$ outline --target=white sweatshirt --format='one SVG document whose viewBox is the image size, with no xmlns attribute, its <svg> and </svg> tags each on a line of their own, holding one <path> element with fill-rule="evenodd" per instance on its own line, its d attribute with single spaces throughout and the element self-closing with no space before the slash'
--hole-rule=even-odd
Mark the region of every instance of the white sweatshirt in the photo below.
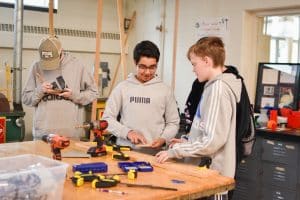
<svg viewBox="0 0 300 200">
<path fill-rule="evenodd" d="M 69 54 L 65 53 L 59 69 L 55 70 L 44 70 L 39 66 L 39 62 L 35 62 L 31 68 L 29 73 L 28 78 L 22 93 L 22 103 L 29 106 L 35 107 L 35 111 L 33 121 L 33 137 L 38 140 L 42 135 L 51 133 L 58 134 L 74 138 L 79 138 L 83 131 L 75 128 L 75 126 L 83 123 L 83 113 L 84 109 L 83 105 L 87 105 L 97 98 L 98 94 L 98 90 L 93 78 L 81 62 L 77 59 Z M 37 72 L 42 76 L 44 80 L 50 83 L 54 82 L 58 76 L 63 76 L 63 77 L 68 88 L 72 89 L 72 96 L 68 99 L 52 94 L 45 94 L 42 90 L 41 83 L 37 78 Z"/>
<path fill-rule="evenodd" d="M 148 144 L 149 143 L 158 138 L 164 138 L 167 142 L 175 136 L 179 128 L 179 120 L 180 122 L 176 101 L 171 89 L 166 85 L 157 77 L 155 77 L 151 80 L 145 83 L 142 83 L 136 79 L 134 74 L 130 74 L 128 79 L 118 84 L 111 94 L 106 104 L 105 111 L 103 117 L 103 119 L 107 120 L 109 125 L 108 130 L 118 137 L 118 144 L 133 146 L 127 138 L 127 135 L 130 130 L 134 130 L 140 132 L 146 139 Z M 121 117 L 120 122 L 116 121 L 119 113 Z"/>
<path fill-rule="evenodd" d="M 189 160 L 187 161 L 198 165 L 201 158 L 201 156 L 208 156 L 212 158 L 212 163 L 210 168 L 217 170 L 224 176 L 234 177 L 235 172 L 236 152 L 235 146 L 236 124 L 236 103 L 240 101 L 241 91 L 241 80 L 237 79 L 235 75 L 227 73 L 224 73 L 219 75 L 205 84 L 204 92 L 197 109 L 187 141 L 183 143 L 178 143 L 173 146 L 173 148 L 168 150 L 169 157 L 175 157 L 179 158 L 188 157 L 195 157 L 187 159 Z"/>
</svg>

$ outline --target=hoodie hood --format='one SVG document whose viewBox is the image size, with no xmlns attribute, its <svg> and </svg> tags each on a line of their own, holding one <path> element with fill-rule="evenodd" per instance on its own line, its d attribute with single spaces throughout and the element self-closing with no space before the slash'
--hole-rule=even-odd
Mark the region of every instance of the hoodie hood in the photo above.
<svg viewBox="0 0 300 200">
<path fill-rule="evenodd" d="M 75 57 L 71 55 L 67 52 L 63 52 L 63 60 L 62 58 L 60 66 L 62 66 L 62 68 L 68 63 L 71 61 L 77 59 Z"/>
<path fill-rule="evenodd" d="M 145 85 L 149 85 L 153 84 L 160 83 L 162 82 L 159 76 L 157 75 L 153 76 L 155 77 L 150 80 L 144 83 L 140 82 L 136 77 L 136 74 L 132 73 L 131 73 L 128 75 L 128 79 L 127 77 L 126 81 L 136 84 Z"/>
<path fill-rule="evenodd" d="M 214 83 L 215 81 L 220 80 L 224 82 L 230 88 L 234 95 L 237 103 L 238 101 L 239 103 L 241 96 L 241 86 L 242 88 L 241 79 L 239 78 L 237 78 L 237 76 L 231 73 L 223 73 L 217 76 L 213 79 L 209 81 L 205 84 L 205 88 Z"/>
</svg>

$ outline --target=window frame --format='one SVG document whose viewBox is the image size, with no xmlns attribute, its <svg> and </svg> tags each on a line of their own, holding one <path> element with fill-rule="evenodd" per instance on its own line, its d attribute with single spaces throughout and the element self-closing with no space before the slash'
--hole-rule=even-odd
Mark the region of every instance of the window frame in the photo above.
<svg viewBox="0 0 300 200">
<path fill-rule="evenodd" d="M 49 12 L 49 7 L 41 7 L 28 5 L 24 5 L 24 10 L 34 11 L 43 12 Z M 0 2 L 0 7 L 10 8 L 14 8 L 15 3 L 14 5 L 14 3 Z M 57 13 L 58 8 L 57 10 L 57 8 L 53 8 L 53 13 Z"/>
</svg>

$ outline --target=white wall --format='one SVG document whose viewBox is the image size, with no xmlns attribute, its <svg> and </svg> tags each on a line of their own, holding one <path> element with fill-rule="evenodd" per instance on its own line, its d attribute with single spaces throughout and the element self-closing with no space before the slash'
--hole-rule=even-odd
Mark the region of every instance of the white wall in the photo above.
<svg viewBox="0 0 300 200">
<path fill-rule="evenodd" d="M 201 17 L 222 17 L 224 16 L 229 18 L 229 38 L 226 47 L 227 55 L 226 64 L 236 65 L 244 77 L 252 100 L 254 100 L 256 80 L 256 65 L 249 69 L 248 65 L 241 66 L 245 62 L 245 58 L 249 57 L 243 46 L 248 39 L 244 31 L 245 21 L 244 17 L 248 11 L 257 11 L 269 9 L 280 9 L 283 7 L 300 8 L 300 0 L 286 0 L 282 1 L 274 0 L 253 0 L 249 1 L 237 0 L 180 0 L 179 11 L 179 21 L 176 60 L 176 78 L 175 95 L 182 113 L 184 104 L 192 83 L 195 78 L 191 66 L 186 57 L 186 53 L 189 47 L 196 41 L 190 28 L 196 20 Z M 174 28 L 174 0 L 124 0 L 124 15 L 128 18 L 130 18 L 134 9 L 137 13 L 137 20 L 134 28 L 130 35 L 127 50 L 128 54 L 127 59 L 128 73 L 135 70 L 132 59 L 132 51 L 136 43 L 146 39 L 154 42 L 162 49 L 163 45 L 165 50 L 161 52 L 162 56 L 159 68 L 159 74 L 163 74 L 164 81 L 171 86 L 172 66 L 173 34 Z M 80 29 L 94 31 L 96 30 L 96 18 L 97 0 L 91 0 L 86 1 L 78 0 L 64 0 L 59 2 L 59 9 L 57 14 L 55 14 L 54 23 L 55 27 L 60 28 Z M 76 56 L 83 60 L 87 67 L 92 68 L 94 58 L 93 54 L 87 52 L 95 50 L 95 39 L 68 37 L 61 37 L 65 49 L 75 51 L 87 51 L 84 53 L 76 53 Z M 104 0 L 104 6 L 102 26 L 102 32 L 108 32 L 119 33 L 116 1 L 110 0 Z M 23 81 L 26 80 L 28 68 L 34 60 L 38 59 L 36 49 L 39 39 L 44 35 L 32 34 L 24 34 L 24 48 L 34 48 L 30 50 L 23 51 L 23 65 L 25 68 L 23 75 Z M 119 57 L 119 40 L 101 40 L 101 51 L 110 54 L 101 54 L 100 60 L 104 61 L 108 61 L 112 69 L 112 75 Z M 12 49 L 3 49 L 3 47 L 13 47 L 13 37 L 12 33 L 0 32 L 0 63 L 7 61 L 12 65 Z M 29 11 L 24 11 L 24 25 L 44 26 L 48 26 L 48 13 Z M 13 9 L 9 8 L 0 8 L 0 23 L 13 23 Z M 163 22 L 164 16 L 164 1 L 166 1 L 165 26 L 164 34 L 165 38 L 162 37 L 162 33 L 155 29 Z M 26 126 L 31 128 L 32 109 L 25 108 L 26 114 Z M 27 127 L 27 133 L 31 130 Z M 123 77 L 118 76 L 119 80 Z"/>
<path fill-rule="evenodd" d="M 273 0 L 253 0 L 249 1 L 233 0 L 180 0 L 179 11 L 179 20 L 176 65 L 177 69 L 176 74 L 176 80 L 175 93 L 179 104 L 180 110 L 182 113 L 186 98 L 189 92 L 195 76 L 193 75 L 191 66 L 186 57 L 186 53 L 188 49 L 193 43 L 193 34 L 191 30 L 194 20 L 200 17 L 229 17 L 229 32 L 230 32 L 226 49 L 227 54 L 226 64 L 236 65 L 244 77 L 253 103 L 255 94 L 257 66 L 253 66 L 253 69 L 245 68 L 249 66 L 242 66 L 242 58 L 247 59 L 247 53 L 242 46 L 248 38 L 244 38 L 243 26 L 245 25 L 244 16 L 247 11 L 252 11 L 252 12 L 271 9 L 279 10 L 283 7 L 298 8 L 299 12 L 300 0 L 287 0 L 283 1 Z M 174 0 L 167 0 L 167 18 L 166 47 L 164 67 L 165 71 L 164 76 L 164 80 L 171 83 L 171 74 L 173 39 L 174 13 Z"/>
<path fill-rule="evenodd" d="M 129 34 L 129 38 L 127 48 L 127 66 L 129 72 L 133 72 L 136 70 L 135 65 L 133 59 L 133 52 L 135 45 L 139 42 L 143 40 L 149 40 L 155 43 L 159 48 L 161 45 L 160 37 L 161 33 L 157 30 L 156 31 L 156 26 L 159 26 L 161 22 L 160 10 L 161 4 L 160 0 L 155 0 L 151 1 L 147 0 L 127 0 L 125 6 L 125 14 L 124 14 L 127 18 L 131 18 L 133 12 L 136 11 L 136 21 L 133 30 Z M 161 63 L 160 61 L 158 72 L 161 68 Z"/>
<path fill-rule="evenodd" d="M 86 1 L 78 0 L 64 0 L 62 1 L 58 1 L 59 5 L 58 12 L 54 16 L 54 27 L 59 28 L 74 29 L 81 30 L 96 31 L 97 17 L 97 0 L 90 0 Z M 58 35 L 62 42 L 63 48 L 68 51 L 75 51 L 72 54 L 79 58 L 85 65 L 88 68 L 92 71 L 95 56 L 93 52 L 95 51 L 95 38 L 74 37 L 68 36 L 60 36 Z M 22 78 L 23 86 L 27 78 L 29 68 L 34 61 L 38 60 L 37 46 L 38 47 L 39 40 L 46 35 L 39 34 L 23 33 L 23 58 L 22 60 L 24 69 Z M 103 1 L 102 28 L 102 32 L 118 33 L 116 1 L 105 0 Z M 101 53 L 100 60 L 109 62 L 109 67 L 112 68 L 111 73 L 113 73 L 118 59 L 120 50 L 119 45 L 119 40 L 105 40 L 101 40 Z M 3 62 L 8 62 L 12 67 L 13 59 L 13 32 L 8 32 L 0 31 L 0 67 L 4 67 Z M 48 27 L 48 13 L 44 12 L 31 11 L 25 10 L 23 25 L 41 26 Z M 4 23 L 13 24 L 14 17 L 13 8 L 6 8 L 0 7 L 0 23 Z M 31 133 L 33 110 L 31 107 L 24 106 L 25 115 L 26 137 L 28 138 Z M 108 88 L 104 92 L 104 96 L 108 93 Z"/>
<path fill-rule="evenodd" d="M 217 9 L 217 5 L 215 0 L 204 0 L 200 1 L 190 0 L 183 1 L 179 1 L 178 26 L 177 44 L 176 63 L 176 72 L 175 93 L 179 106 L 181 112 L 183 112 L 184 105 L 187 97 L 191 89 L 192 83 L 195 79 L 195 75 L 192 71 L 192 67 L 188 60 L 186 56 L 187 51 L 190 46 L 196 42 L 193 32 L 191 30 L 198 18 L 198 17 L 205 16 L 210 17 L 215 16 Z M 165 50 L 166 48 L 164 63 L 164 79 L 170 86 L 172 81 L 172 76 L 173 42 L 174 31 L 175 7 L 175 1 L 171 0 L 167 0 L 167 12 L 166 33 Z"/>
</svg>

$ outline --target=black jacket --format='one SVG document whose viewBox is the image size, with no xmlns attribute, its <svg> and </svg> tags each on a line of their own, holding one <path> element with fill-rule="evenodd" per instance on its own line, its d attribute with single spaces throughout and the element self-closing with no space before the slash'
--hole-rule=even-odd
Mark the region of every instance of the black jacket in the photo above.
<svg viewBox="0 0 300 200">
<path fill-rule="evenodd" d="M 188 133 L 189 133 L 197 107 L 201 98 L 204 89 L 204 85 L 205 85 L 207 81 L 201 82 L 197 81 L 199 80 L 197 78 L 193 83 L 191 91 L 187 99 L 184 110 L 185 120 L 185 132 Z M 237 69 L 233 66 L 225 66 L 227 69 L 222 73 L 231 73 L 237 75 L 239 74 Z"/>
</svg>

